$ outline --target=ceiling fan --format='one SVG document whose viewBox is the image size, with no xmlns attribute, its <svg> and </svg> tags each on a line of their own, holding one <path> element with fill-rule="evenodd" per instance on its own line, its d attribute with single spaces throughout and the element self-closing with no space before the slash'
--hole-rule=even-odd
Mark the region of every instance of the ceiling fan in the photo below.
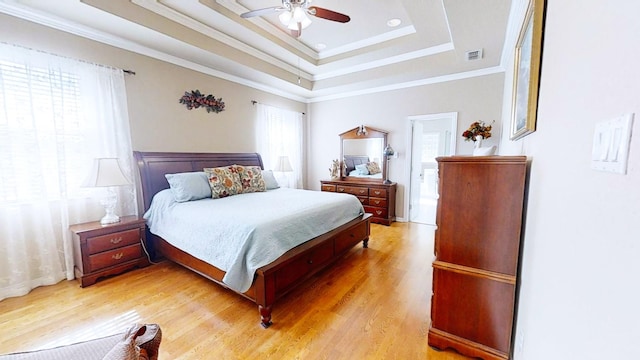
<svg viewBox="0 0 640 360">
<path fill-rule="evenodd" d="M 296 37 L 300 37 L 302 30 L 312 23 L 306 14 L 337 22 L 345 23 L 350 21 L 350 17 L 346 15 L 330 10 L 314 6 L 310 6 L 311 0 L 282 0 L 282 6 L 259 9 L 243 13 L 240 17 L 247 18 L 280 12 L 279 18 L 282 24 L 286 26 L 290 31 L 292 36 Z"/>
</svg>

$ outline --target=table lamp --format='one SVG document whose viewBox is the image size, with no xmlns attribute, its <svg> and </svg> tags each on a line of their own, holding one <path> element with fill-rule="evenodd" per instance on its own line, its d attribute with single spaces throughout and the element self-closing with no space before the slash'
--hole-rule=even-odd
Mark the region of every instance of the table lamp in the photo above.
<svg viewBox="0 0 640 360">
<path fill-rule="evenodd" d="M 119 216 L 115 214 L 115 209 L 118 201 L 118 197 L 114 187 L 132 184 L 124 175 L 117 158 L 94 158 L 93 167 L 88 177 L 82 184 L 83 187 L 107 187 L 107 195 L 101 200 L 101 204 L 105 209 L 105 215 L 100 222 L 103 225 L 120 222 Z"/>
<path fill-rule="evenodd" d="M 384 184 L 391 184 L 391 182 L 388 177 L 388 175 L 390 171 L 389 167 L 389 163 L 390 157 L 394 155 L 395 153 L 394 149 L 388 144 L 387 144 L 383 152 L 384 157 L 385 155 L 386 162 L 385 166 L 386 172 L 385 171 L 386 178 L 383 183 Z"/>
</svg>

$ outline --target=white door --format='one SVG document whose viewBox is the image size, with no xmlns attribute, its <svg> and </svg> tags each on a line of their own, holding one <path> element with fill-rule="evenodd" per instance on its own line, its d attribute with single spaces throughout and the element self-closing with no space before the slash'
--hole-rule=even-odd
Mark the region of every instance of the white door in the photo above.
<svg viewBox="0 0 640 360">
<path fill-rule="evenodd" d="M 437 173 L 437 163 L 435 159 L 440 156 L 453 155 L 455 148 L 455 133 L 457 126 L 457 117 L 454 113 L 413 117 L 411 125 L 412 134 L 410 184 L 409 217 L 409 221 L 435 225 L 438 194 Z"/>
</svg>

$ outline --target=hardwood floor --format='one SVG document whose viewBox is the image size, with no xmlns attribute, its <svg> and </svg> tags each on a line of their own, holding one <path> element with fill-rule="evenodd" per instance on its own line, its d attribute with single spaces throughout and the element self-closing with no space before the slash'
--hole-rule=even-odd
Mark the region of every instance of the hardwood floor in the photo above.
<svg viewBox="0 0 640 360">
<path fill-rule="evenodd" d="M 169 262 L 165 262 L 102 280 L 86 288 L 80 288 L 77 281 L 65 281 L 53 286 L 37 288 L 26 296 L 0 301 L 0 353 L 5 353 L 51 347 L 117 333 L 136 322 L 159 323 L 163 332 L 159 359 L 409 359 L 458 360 L 467 358 L 452 351 L 436 351 L 427 346 L 433 253 L 433 227 L 414 223 L 393 223 L 390 227 L 373 224 L 368 250 L 358 246 L 332 268 L 319 274 L 310 284 L 298 288 L 276 304 L 273 311 L 273 326 L 264 330 L 259 324 L 259 316 L 255 304 L 191 272 Z"/>
</svg>

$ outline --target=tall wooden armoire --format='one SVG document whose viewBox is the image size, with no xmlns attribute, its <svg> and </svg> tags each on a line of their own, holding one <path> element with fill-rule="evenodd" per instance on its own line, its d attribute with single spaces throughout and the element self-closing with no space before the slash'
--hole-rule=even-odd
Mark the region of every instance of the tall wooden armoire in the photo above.
<svg viewBox="0 0 640 360">
<path fill-rule="evenodd" d="M 439 183 L 439 201 L 437 211 L 435 243 L 435 260 L 433 264 L 433 292 L 431 302 L 431 324 L 428 334 L 428 345 L 438 349 L 452 348 L 464 355 L 486 359 L 506 359 L 510 358 L 515 302 L 527 169 L 526 156 L 453 157 L 438 157 Z"/>
</svg>

